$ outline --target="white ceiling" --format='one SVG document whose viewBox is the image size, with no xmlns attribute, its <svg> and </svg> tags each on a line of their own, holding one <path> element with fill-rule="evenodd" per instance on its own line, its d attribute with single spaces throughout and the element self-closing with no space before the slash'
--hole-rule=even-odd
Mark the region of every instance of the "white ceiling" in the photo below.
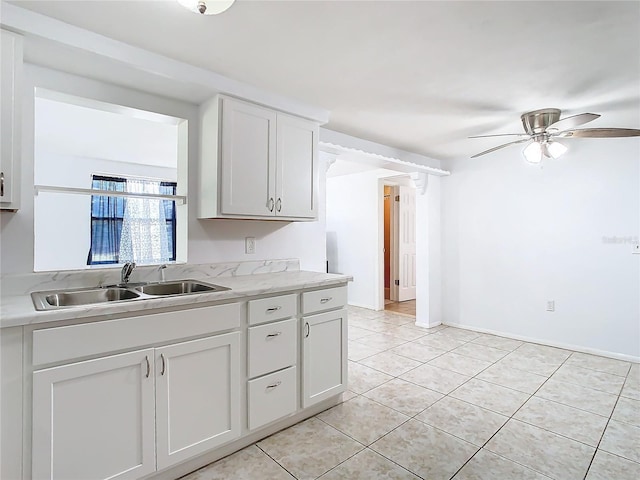
<svg viewBox="0 0 640 480">
<path fill-rule="evenodd" d="M 562 108 L 564 116 L 589 111 L 603 116 L 588 126 L 640 128 L 640 2 L 582 1 L 557 2 L 411 1 L 264 1 L 237 0 L 230 10 L 218 16 L 197 16 L 172 1 L 49 1 L 10 2 L 104 35 L 331 111 L 330 129 L 439 159 L 466 157 L 502 142 L 494 140 L 466 139 L 470 135 L 522 131 L 519 115 L 528 110 L 550 107 Z M 583 139 L 585 143 L 617 140 Z"/>
</svg>

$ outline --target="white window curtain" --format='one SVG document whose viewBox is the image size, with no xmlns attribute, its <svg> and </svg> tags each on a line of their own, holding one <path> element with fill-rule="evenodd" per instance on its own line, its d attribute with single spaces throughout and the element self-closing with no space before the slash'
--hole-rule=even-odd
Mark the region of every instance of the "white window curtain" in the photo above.
<svg viewBox="0 0 640 480">
<path fill-rule="evenodd" d="M 167 239 L 165 211 L 161 200 L 157 199 L 135 198 L 127 198 L 123 221 L 120 244 L 120 262 L 131 261 L 142 264 L 164 263 L 170 260 L 171 256 Z M 127 179 L 125 191 L 133 193 L 143 193 L 160 194 L 160 181 L 133 179 Z"/>
</svg>

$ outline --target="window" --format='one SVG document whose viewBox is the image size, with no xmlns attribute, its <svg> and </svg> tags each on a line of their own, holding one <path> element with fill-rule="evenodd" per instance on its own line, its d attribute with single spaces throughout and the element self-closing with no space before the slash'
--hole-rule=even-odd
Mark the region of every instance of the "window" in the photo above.
<svg viewBox="0 0 640 480">
<path fill-rule="evenodd" d="M 175 201 L 150 198 L 126 197 L 117 197 L 102 195 L 91 195 L 91 244 L 86 265 L 115 264 L 131 261 L 143 264 L 159 263 L 176 260 L 176 216 Z M 133 178 L 92 175 L 92 189 L 120 192 L 176 195 L 176 182 L 170 182 Z"/>
</svg>

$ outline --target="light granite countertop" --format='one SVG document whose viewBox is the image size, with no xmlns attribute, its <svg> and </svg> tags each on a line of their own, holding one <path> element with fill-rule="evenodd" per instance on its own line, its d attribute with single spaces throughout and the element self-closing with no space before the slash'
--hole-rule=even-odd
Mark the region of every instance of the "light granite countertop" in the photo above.
<svg viewBox="0 0 640 480">
<path fill-rule="evenodd" d="M 0 303 L 0 328 L 39 324 L 57 321 L 106 316 L 128 312 L 141 312 L 150 310 L 210 303 L 234 300 L 240 301 L 248 297 L 286 292 L 297 290 L 336 286 L 345 284 L 353 278 L 346 275 L 301 271 L 284 271 L 243 275 L 221 276 L 198 275 L 193 269 L 188 278 L 231 288 L 225 291 L 135 300 L 114 303 L 89 305 L 43 311 L 36 311 L 29 291 L 1 297 Z M 50 284 L 48 290 L 56 289 Z"/>
</svg>

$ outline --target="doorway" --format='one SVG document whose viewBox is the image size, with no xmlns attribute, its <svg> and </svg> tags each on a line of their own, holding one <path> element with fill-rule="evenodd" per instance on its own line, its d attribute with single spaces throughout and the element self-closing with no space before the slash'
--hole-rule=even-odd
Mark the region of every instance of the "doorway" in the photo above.
<svg viewBox="0 0 640 480">
<path fill-rule="evenodd" d="M 383 245 L 384 253 L 383 257 L 384 305 L 385 310 L 415 316 L 416 282 L 416 223 L 415 188 L 407 184 L 399 178 L 397 183 L 383 183 Z"/>
</svg>

